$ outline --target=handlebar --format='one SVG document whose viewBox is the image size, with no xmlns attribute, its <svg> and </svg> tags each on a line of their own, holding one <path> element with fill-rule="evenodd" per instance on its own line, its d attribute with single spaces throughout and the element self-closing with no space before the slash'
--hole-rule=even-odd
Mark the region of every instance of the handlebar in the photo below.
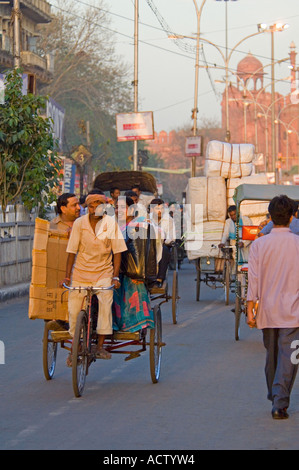
<svg viewBox="0 0 299 470">
<path fill-rule="evenodd" d="M 230 246 L 225 246 L 221 247 L 222 250 L 228 249 L 232 251 L 235 249 L 235 246 L 228 245 Z M 219 249 L 219 247 L 215 246 L 217 245 L 212 244 L 211 247 L 211 248 L 215 249 Z"/>
<path fill-rule="evenodd" d="M 72 287 L 68 286 L 64 283 L 63 282 L 63 287 L 64 287 L 68 290 L 82 290 L 98 291 L 113 290 L 115 286 L 114 285 L 107 287 L 103 287 L 85 286 L 81 287 L 81 286 L 76 287 Z"/>
</svg>

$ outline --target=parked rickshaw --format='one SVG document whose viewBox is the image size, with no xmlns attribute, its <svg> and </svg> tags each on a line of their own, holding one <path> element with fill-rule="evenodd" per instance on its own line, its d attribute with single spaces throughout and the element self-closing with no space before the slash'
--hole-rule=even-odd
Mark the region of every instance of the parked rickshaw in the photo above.
<svg viewBox="0 0 299 470">
<path fill-rule="evenodd" d="M 264 185 L 244 184 L 237 187 L 233 196 L 236 206 L 237 215 L 236 226 L 236 245 L 237 247 L 240 239 L 240 218 L 241 206 L 243 201 L 270 201 L 275 197 L 281 195 L 285 195 L 294 200 L 299 201 L 299 186 L 275 185 Z M 235 275 L 235 328 L 235 339 L 237 342 L 240 338 L 240 322 L 243 313 L 246 321 L 247 307 L 248 268 L 248 264 L 240 262 L 240 249 L 236 250 Z M 246 239 L 244 232 L 242 235 L 242 239 Z M 253 231 L 255 227 L 251 227 Z"/>
</svg>

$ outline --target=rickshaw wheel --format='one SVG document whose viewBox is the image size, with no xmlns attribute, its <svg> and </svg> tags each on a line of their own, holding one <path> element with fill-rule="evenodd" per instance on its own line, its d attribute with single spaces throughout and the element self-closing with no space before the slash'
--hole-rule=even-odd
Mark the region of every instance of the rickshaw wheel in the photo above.
<svg viewBox="0 0 299 470">
<path fill-rule="evenodd" d="M 173 324 L 177 324 L 178 303 L 179 298 L 178 289 L 178 272 L 176 271 L 173 272 L 172 292 L 172 312 Z"/>
<path fill-rule="evenodd" d="M 43 341 L 43 367 L 44 373 L 46 380 L 51 380 L 54 375 L 56 363 L 58 344 L 52 341 L 50 337 L 50 331 L 48 327 L 47 323 L 45 323 Z"/>
<path fill-rule="evenodd" d="M 87 336 L 87 317 L 86 313 L 83 309 L 79 314 L 77 320 L 75 332 L 73 341 L 72 354 L 72 380 L 74 393 L 76 397 L 81 397 L 83 393 L 88 367 L 88 358 L 87 351 L 88 353 Z"/>
<path fill-rule="evenodd" d="M 225 285 L 225 297 L 226 305 L 229 305 L 229 301 L 230 285 L 230 263 L 227 259 L 225 262 L 225 273 L 224 277 Z"/>
<path fill-rule="evenodd" d="M 161 311 L 160 306 L 156 305 L 154 308 L 154 315 L 155 327 L 150 330 L 150 347 L 149 352 L 150 364 L 150 368 L 151 378 L 153 383 L 157 383 L 159 379 L 160 375 L 161 364 L 162 346 L 162 330 Z"/>
<path fill-rule="evenodd" d="M 238 285 L 235 302 L 235 340 L 238 341 L 239 341 L 240 335 L 240 320 L 242 311 L 241 306 L 241 300 L 240 295 L 241 297 L 241 291 Z"/>
</svg>

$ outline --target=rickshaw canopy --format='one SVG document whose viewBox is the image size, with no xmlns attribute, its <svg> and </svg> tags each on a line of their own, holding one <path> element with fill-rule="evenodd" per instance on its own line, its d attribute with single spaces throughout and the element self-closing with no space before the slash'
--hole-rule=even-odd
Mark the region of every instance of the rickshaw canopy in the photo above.
<svg viewBox="0 0 299 470">
<path fill-rule="evenodd" d="M 141 191 L 150 193 L 155 194 L 157 193 L 157 188 L 156 181 L 153 175 L 142 171 L 129 171 L 125 170 L 123 171 L 106 172 L 98 175 L 95 179 L 94 183 L 94 187 L 103 191 L 110 191 L 113 187 L 117 187 L 123 191 L 129 190 L 136 185 L 139 186 Z"/>
<path fill-rule="evenodd" d="M 271 201 L 275 196 L 285 195 L 294 200 L 299 201 L 299 186 L 285 185 L 274 185 L 270 184 L 268 185 L 246 184 L 242 184 L 236 188 L 234 194 L 233 198 L 236 204 L 238 210 L 242 201 L 248 200 Z"/>
</svg>

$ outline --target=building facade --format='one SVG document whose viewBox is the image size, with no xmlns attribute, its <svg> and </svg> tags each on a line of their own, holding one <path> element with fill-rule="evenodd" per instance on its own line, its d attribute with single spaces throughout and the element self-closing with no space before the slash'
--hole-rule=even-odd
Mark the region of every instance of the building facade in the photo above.
<svg viewBox="0 0 299 470">
<path fill-rule="evenodd" d="M 290 84 L 289 93 L 285 95 L 276 92 L 273 98 L 271 91 L 271 79 L 265 84 L 266 67 L 256 58 L 251 54 L 247 55 L 238 65 L 234 83 L 229 83 L 228 94 L 228 104 L 230 139 L 231 143 L 251 143 L 255 145 L 256 153 L 261 155 L 262 169 L 268 171 L 273 171 L 273 166 L 287 170 L 299 164 L 299 111 L 298 96 L 296 92 L 298 82 L 296 76 L 298 69 L 296 62 L 296 48 L 293 42 L 290 48 L 290 62 L 291 76 L 287 78 Z M 226 95 L 224 92 L 222 102 L 222 126 L 226 127 Z M 272 106 L 274 110 L 274 133 L 272 118 Z"/>
<path fill-rule="evenodd" d="M 14 1 L 10 0 L 0 5 L 0 73 L 13 68 L 14 64 L 15 49 L 14 44 L 14 24 L 17 14 L 20 25 L 20 38 L 19 42 L 21 67 L 23 68 L 25 74 L 29 74 L 28 87 L 30 92 L 35 92 L 35 81 L 45 84 L 50 82 L 53 77 L 53 65 L 52 56 L 42 57 L 38 54 L 37 45 L 37 39 L 39 35 L 38 28 L 40 24 L 51 22 L 51 5 L 45 0 L 20 0 L 20 12 L 14 10 Z"/>
</svg>

